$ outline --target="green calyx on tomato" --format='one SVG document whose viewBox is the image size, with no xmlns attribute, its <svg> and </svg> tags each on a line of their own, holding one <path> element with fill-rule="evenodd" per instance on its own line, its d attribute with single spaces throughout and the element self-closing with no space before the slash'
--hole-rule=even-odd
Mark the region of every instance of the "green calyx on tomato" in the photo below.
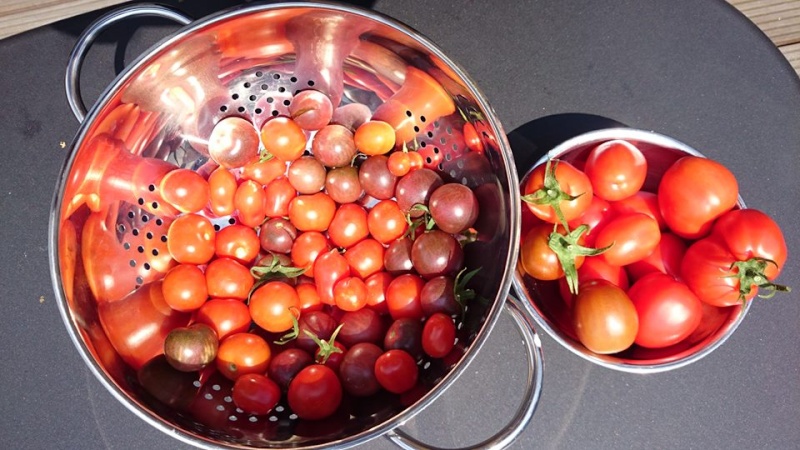
<svg viewBox="0 0 800 450">
<path fill-rule="evenodd" d="M 258 265 L 251 267 L 250 272 L 256 281 L 251 289 L 250 294 L 262 285 L 272 280 L 298 277 L 304 273 L 308 269 L 283 265 L 278 257 L 273 257 L 271 262 L 267 265 Z"/>
<path fill-rule="evenodd" d="M 338 325 L 328 340 L 321 339 L 309 330 L 304 330 L 306 335 L 310 337 L 319 347 L 319 349 L 316 353 L 316 357 L 315 362 L 319 364 L 325 364 L 331 355 L 335 353 L 342 353 L 341 349 L 335 345 L 335 339 L 342 328 L 344 324 L 343 323 Z"/>
<path fill-rule="evenodd" d="M 412 206 L 409 211 L 405 216 L 409 226 L 405 234 L 408 237 L 412 237 L 416 235 L 416 232 L 422 225 L 426 231 L 428 231 L 434 228 L 436 224 L 430 213 L 430 209 L 426 205 L 418 203 Z M 412 214 L 419 211 L 420 211 L 424 214 L 416 218 L 412 218 Z"/>
<path fill-rule="evenodd" d="M 751 292 L 753 286 L 769 291 L 764 295 L 758 295 L 762 298 L 771 298 L 778 292 L 791 292 L 791 288 L 783 285 L 772 283 L 767 277 L 765 273 L 768 265 L 779 266 L 776 262 L 768 259 L 755 257 L 744 261 L 737 261 L 732 264 L 730 270 L 736 269 L 736 273 L 730 276 L 738 279 L 739 283 L 739 298 L 744 303 Z"/>
<path fill-rule="evenodd" d="M 564 234 L 558 232 L 557 229 L 550 234 L 548 240 L 548 246 L 556 255 L 562 267 L 570 292 L 574 295 L 578 295 L 578 276 L 575 261 L 576 257 L 581 256 L 595 256 L 601 254 L 610 248 L 613 244 L 600 249 L 587 247 L 579 244 L 579 240 L 583 234 L 589 230 L 589 226 L 584 224 L 571 231 L 566 230 Z"/>
<path fill-rule="evenodd" d="M 558 181 L 555 176 L 555 172 L 558 165 L 559 161 L 548 158 L 546 162 L 545 172 L 543 182 L 543 187 L 529 194 L 522 197 L 523 202 L 539 205 L 549 205 L 555 213 L 558 220 L 564 227 L 569 232 L 569 227 L 560 206 L 561 201 L 570 202 L 585 194 L 571 195 L 563 191 Z"/>
<path fill-rule="evenodd" d="M 456 302 L 460 305 L 463 311 L 469 301 L 473 300 L 477 296 L 476 292 L 472 289 L 467 288 L 467 285 L 472 278 L 483 268 L 479 267 L 475 269 L 467 272 L 467 268 L 462 269 L 456 276 L 453 290 Z"/>
<path fill-rule="evenodd" d="M 291 315 L 292 325 L 292 329 L 287 333 L 274 342 L 277 345 L 284 345 L 295 339 L 299 336 L 299 322 L 297 317 L 300 315 L 299 311 L 295 308 L 290 308 L 294 314 Z"/>
</svg>

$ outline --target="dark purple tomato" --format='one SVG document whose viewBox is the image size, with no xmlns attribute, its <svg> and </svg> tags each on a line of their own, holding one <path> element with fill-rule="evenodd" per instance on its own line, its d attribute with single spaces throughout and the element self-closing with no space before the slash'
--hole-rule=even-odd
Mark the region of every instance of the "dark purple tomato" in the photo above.
<svg viewBox="0 0 800 450">
<path fill-rule="evenodd" d="M 456 299 L 455 290 L 455 283 L 453 277 L 444 275 L 435 277 L 427 281 L 422 290 L 420 296 L 421 305 L 424 315 L 428 317 L 435 313 L 440 312 L 451 316 L 461 312 L 461 307 Z"/>
<path fill-rule="evenodd" d="M 448 233 L 455 234 L 459 233 L 471 227 L 475 222 L 478 216 L 479 209 L 477 199 L 475 195 L 471 189 L 459 183 L 449 183 L 443 185 L 434 191 L 431 195 L 429 203 L 430 214 L 440 229 Z"/>
<path fill-rule="evenodd" d="M 376 344 L 381 343 L 385 332 L 385 327 L 382 319 L 379 313 L 370 308 L 363 308 L 356 311 L 345 312 L 339 321 L 342 326 L 337 336 L 337 341 L 339 341 L 349 349 L 357 343 L 367 342 Z"/>
<path fill-rule="evenodd" d="M 431 230 L 420 235 L 414 240 L 411 251 L 411 260 L 417 273 L 424 278 L 428 279 L 442 275 L 454 275 L 463 267 L 464 257 L 462 247 L 452 235 L 440 230 Z"/>
<path fill-rule="evenodd" d="M 331 121 L 333 114 L 333 106 L 329 97 L 320 91 L 314 90 L 306 90 L 296 94 L 291 101 L 289 108 L 289 114 L 297 125 L 306 130 L 319 130 L 326 126 Z"/>
<path fill-rule="evenodd" d="M 315 158 L 326 167 L 333 168 L 347 166 L 351 164 L 357 152 L 353 137 L 353 132 L 341 125 L 332 124 L 326 126 L 316 133 L 312 142 L 312 152 Z"/>
<path fill-rule="evenodd" d="M 421 339 L 422 335 L 423 325 L 420 320 L 412 318 L 401 318 L 394 321 L 390 326 L 386 333 L 383 344 L 384 350 L 398 349 L 406 351 L 415 358 L 419 358 L 423 356 L 423 352 Z"/>
<path fill-rule="evenodd" d="M 375 155 L 367 158 L 361 165 L 359 169 L 359 179 L 366 194 L 380 200 L 391 199 L 395 194 L 395 189 L 397 181 L 397 177 L 390 172 L 388 166 L 388 157 L 384 155 Z"/>
<path fill-rule="evenodd" d="M 291 251 L 294 241 L 297 236 L 297 231 L 294 225 L 289 221 L 283 218 L 272 218 L 263 223 L 260 228 L 259 236 L 261 248 L 266 251 L 278 253 L 287 254 Z"/>
<path fill-rule="evenodd" d="M 282 390 L 287 390 L 291 381 L 301 369 L 315 362 L 313 358 L 308 352 L 298 348 L 289 348 L 276 354 L 270 361 L 267 373 L 270 379 L 276 382 Z"/>
<path fill-rule="evenodd" d="M 393 275 L 397 275 L 401 274 L 410 273 L 414 267 L 411 260 L 411 253 L 413 241 L 407 237 L 403 237 L 394 241 L 389 245 L 384 254 L 384 266 L 386 271 Z"/>
<path fill-rule="evenodd" d="M 320 161 L 310 156 L 303 156 L 291 163 L 288 169 L 287 176 L 290 184 L 301 194 L 313 194 L 319 192 L 324 188 L 326 179 L 327 171 Z"/>
<path fill-rule="evenodd" d="M 169 364 L 178 370 L 188 372 L 200 370 L 215 361 L 219 345 L 219 341 L 215 331 L 209 326 L 203 323 L 196 323 L 186 327 L 178 327 L 169 332 L 164 342 L 164 353 Z"/>
<path fill-rule="evenodd" d="M 401 210 L 406 213 L 411 213 L 411 217 L 418 217 L 422 215 L 424 211 L 411 211 L 413 206 L 419 204 L 427 206 L 431 195 L 435 190 L 443 185 L 443 180 L 437 173 L 432 170 L 426 168 L 422 168 L 410 172 L 398 180 L 396 187 L 396 201 Z"/>
<path fill-rule="evenodd" d="M 337 321 L 324 311 L 310 311 L 302 314 L 298 321 L 298 335 L 295 341 L 297 347 L 311 354 L 315 353 L 319 346 L 309 334 L 309 332 L 321 340 L 329 340 L 337 326 Z"/>
<path fill-rule="evenodd" d="M 383 354 L 383 350 L 375 344 L 364 342 L 355 345 L 346 352 L 339 368 L 339 377 L 345 391 L 354 396 L 359 397 L 368 396 L 374 394 L 379 391 L 381 387 L 374 373 L 375 361 Z"/>
<path fill-rule="evenodd" d="M 330 170 L 327 175 L 325 182 L 325 188 L 328 195 L 336 202 L 340 204 L 353 203 L 357 201 L 363 197 L 364 191 L 359 180 L 359 176 L 358 169 L 352 166 L 345 166 Z"/>
</svg>

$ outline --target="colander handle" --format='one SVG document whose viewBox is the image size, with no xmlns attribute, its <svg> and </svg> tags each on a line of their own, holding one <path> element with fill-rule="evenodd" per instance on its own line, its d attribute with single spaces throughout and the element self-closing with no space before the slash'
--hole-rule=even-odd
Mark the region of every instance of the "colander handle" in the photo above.
<svg viewBox="0 0 800 450">
<path fill-rule="evenodd" d="M 116 9 L 100 17 L 90 24 L 79 37 L 70 55 L 67 66 L 65 80 L 66 95 L 70 108 L 79 122 L 83 122 L 87 113 L 87 109 L 82 99 L 80 85 L 80 75 L 83 63 L 87 52 L 98 36 L 107 28 L 116 23 L 131 18 L 148 17 L 159 17 L 172 20 L 182 25 L 186 25 L 192 22 L 192 19 L 170 8 L 152 4 L 136 4 Z"/>
<path fill-rule="evenodd" d="M 526 428 L 533 416 L 541 394 L 543 375 L 543 364 L 541 342 L 533 327 L 534 321 L 530 305 L 510 295 L 505 305 L 506 310 L 512 317 L 524 341 L 527 354 L 528 370 L 523 401 L 516 413 L 508 424 L 495 435 L 480 443 L 463 448 L 462 450 L 493 449 L 502 449 L 508 447 Z M 407 434 L 403 431 L 396 428 L 386 433 L 385 437 L 398 446 L 407 450 L 445 450 L 438 447 L 428 445 Z"/>
</svg>

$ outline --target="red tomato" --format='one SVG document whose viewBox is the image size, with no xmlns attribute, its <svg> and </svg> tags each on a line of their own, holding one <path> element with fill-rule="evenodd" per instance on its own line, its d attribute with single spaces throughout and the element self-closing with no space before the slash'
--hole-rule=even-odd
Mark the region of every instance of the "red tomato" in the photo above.
<svg viewBox="0 0 800 450">
<path fill-rule="evenodd" d="M 297 159 L 304 153 L 307 142 L 306 136 L 301 127 L 294 122 L 291 118 L 283 116 L 279 116 L 267 120 L 262 126 L 260 134 L 262 144 L 267 152 L 279 160 L 286 162 L 292 161 Z"/>
<path fill-rule="evenodd" d="M 647 174 L 647 161 L 641 151 L 635 145 L 623 140 L 613 140 L 601 144 L 591 150 L 585 163 L 584 171 L 590 180 L 595 195 L 609 201 L 615 201 L 627 198 L 637 193 L 643 185 Z"/>
<path fill-rule="evenodd" d="M 401 177 L 407 174 L 411 171 L 411 159 L 408 152 L 400 151 L 395 151 L 388 156 L 387 166 L 390 173 L 397 177 Z"/>
<path fill-rule="evenodd" d="M 606 262 L 612 265 L 622 266 L 636 262 L 650 255 L 658 245 L 661 235 L 657 222 L 650 216 L 640 213 L 636 213 L 617 217 L 600 230 L 595 243 L 597 248 L 611 247 L 600 255 Z"/>
<path fill-rule="evenodd" d="M 484 145 L 474 125 L 469 122 L 465 122 L 462 128 L 462 133 L 466 146 L 472 151 L 477 152 L 483 154 L 485 149 Z"/>
<path fill-rule="evenodd" d="M 357 277 L 345 277 L 337 282 L 334 286 L 333 291 L 334 300 L 337 307 L 345 311 L 356 311 L 367 305 L 367 289 L 363 280 Z"/>
<path fill-rule="evenodd" d="M 385 293 L 387 307 L 392 318 L 396 320 L 405 317 L 418 319 L 422 319 L 424 315 L 421 304 L 421 293 L 425 283 L 423 279 L 417 275 L 413 274 L 404 274 L 395 278 L 388 286 Z"/>
<path fill-rule="evenodd" d="M 240 175 L 243 180 L 252 180 L 264 186 L 265 186 L 278 177 L 285 174 L 287 169 L 286 163 L 276 158 L 274 158 L 267 160 L 261 160 L 250 163 L 243 167 Z"/>
<path fill-rule="evenodd" d="M 252 373 L 262 374 L 266 372 L 271 356 L 270 346 L 262 337 L 251 333 L 238 333 L 230 335 L 220 342 L 217 354 L 216 365 L 218 370 L 227 378 L 235 381 L 239 376 Z"/>
<path fill-rule="evenodd" d="M 455 344 L 456 328 L 452 318 L 446 314 L 438 312 L 433 314 L 427 318 L 423 327 L 422 336 L 422 343 L 423 351 L 428 355 L 434 358 L 442 358 L 448 354 L 453 348 Z"/>
<path fill-rule="evenodd" d="M 205 274 L 206 284 L 209 296 L 215 298 L 230 298 L 237 299 L 242 301 L 246 300 L 255 281 L 250 272 L 249 268 L 245 266 L 233 259 L 224 257 L 215 259 L 208 264 Z"/>
<path fill-rule="evenodd" d="M 202 270 L 197 266 L 193 264 L 179 264 L 171 269 L 164 277 L 162 285 L 162 291 L 165 302 L 174 310 L 185 312 L 193 311 L 199 308 L 205 303 L 208 298 L 208 292 L 206 286 L 206 277 Z"/>
<path fill-rule="evenodd" d="M 288 216 L 289 206 L 292 200 L 297 196 L 297 192 L 285 176 L 280 176 L 265 186 L 264 191 L 266 195 L 266 208 L 265 212 L 266 216 L 272 218 Z"/>
<path fill-rule="evenodd" d="M 418 367 L 415 360 L 410 354 L 403 350 L 397 349 L 385 351 L 376 361 L 374 368 L 375 375 L 380 385 L 386 390 L 395 394 L 401 394 L 413 388 L 416 384 L 418 377 Z"/>
<path fill-rule="evenodd" d="M 425 167 L 425 160 L 421 154 L 417 151 L 409 151 L 408 154 L 410 169 L 412 171 Z"/>
<path fill-rule="evenodd" d="M 166 174 L 161 180 L 159 187 L 160 192 L 163 199 L 179 211 L 185 213 L 192 213 L 199 212 L 208 204 L 210 192 L 209 182 L 193 170 L 185 169 L 176 169 Z"/>
<path fill-rule="evenodd" d="M 323 232 L 328 230 L 337 209 L 336 204 L 327 194 L 321 192 L 309 195 L 300 195 L 291 200 L 289 205 L 288 216 L 291 223 L 300 231 L 314 231 Z"/>
<path fill-rule="evenodd" d="M 653 193 L 644 191 L 640 191 L 632 196 L 625 199 L 610 203 L 610 209 L 614 215 L 624 215 L 636 212 L 646 214 L 657 221 L 661 230 L 667 230 L 667 227 L 661 214 L 657 195 Z"/>
<path fill-rule="evenodd" d="M 549 223 L 557 223 L 559 219 L 554 209 L 554 205 L 558 207 L 563 215 L 563 220 L 568 222 L 577 218 L 589 207 L 593 197 L 591 182 L 584 172 L 580 171 L 568 162 L 557 160 L 550 160 L 548 164 L 541 164 L 532 171 L 524 185 L 523 194 L 526 198 L 526 204 L 537 217 Z M 532 202 L 530 198 L 540 195 L 535 193 L 540 193 L 544 203 L 539 204 Z M 545 181 L 549 179 L 554 176 L 553 186 L 545 186 Z M 562 198 L 565 194 L 568 198 Z"/>
<path fill-rule="evenodd" d="M 380 201 L 371 208 L 368 214 L 368 228 L 370 235 L 382 244 L 387 244 L 403 236 L 408 228 L 408 224 L 404 214 L 398 205 L 394 200 L 389 199 Z"/>
<path fill-rule="evenodd" d="M 636 280 L 651 272 L 660 272 L 680 279 L 681 263 L 687 248 L 685 241 L 673 233 L 666 232 L 661 234 L 661 238 L 657 247 L 650 255 L 625 267 L 632 279 Z"/>
<path fill-rule="evenodd" d="M 258 415 L 264 415 L 269 413 L 278 403 L 281 397 L 281 391 L 279 386 L 269 378 L 262 374 L 251 373 L 243 375 L 237 378 L 234 384 L 232 392 L 232 400 L 235 405 L 246 413 Z"/>
<path fill-rule="evenodd" d="M 619 352 L 628 348 L 633 344 L 639 329 L 637 312 L 631 300 L 624 290 L 605 280 L 592 280 L 581 285 L 579 293 L 574 300 L 573 307 L 573 325 L 579 340 L 590 351 L 600 354 L 610 354 Z"/>
<path fill-rule="evenodd" d="M 660 211 L 669 229 L 679 236 L 690 239 L 696 239 L 706 235 L 710 230 L 714 220 L 734 207 L 738 199 L 738 183 L 733 174 L 720 163 L 705 158 L 694 156 L 686 156 L 675 162 L 663 175 L 658 188 L 658 196 Z"/>
<path fill-rule="evenodd" d="M 364 279 L 384 269 L 384 261 L 385 249 L 377 240 L 368 238 L 363 240 L 349 248 L 344 255 L 350 266 L 352 273 Z"/>
<path fill-rule="evenodd" d="M 394 277 L 387 272 L 377 272 L 365 279 L 365 283 L 367 290 L 367 303 L 372 309 L 381 314 L 388 313 L 388 307 L 386 301 L 386 293 L 390 284 Z"/>
<path fill-rule="evenodd" d="M 628 294 L 636 309 L 639 322 L 639 328 L 634 343 L 647 348 L 662 348 L 678 343 L 690 335 L 699 325 L 702 315 L 702 309 L 701 302 L 686 285 L 665 274 L 659 272 L 649 274 L 634 283 L 629 290 Z"/>
<path fill-rule="evenodd" d="M 578 270 L 578 279 L 580 284 L 593 280 L 605 280 L 626 291 L 629 286 L 629 279 L 627 273 L 623 267 L 611 265 L 601 258 L 595 256 L 586 258 L 583 264 Z M 571 307 L 573 303 L 574 296 L 570 293 L 566 278 L 559 278 L 559 291 L 563 300 Z"/>
<path fill-rule="evenodd" d="M 577 218 L 568 222 L 570 229 L 574 229 L 583 224 L 589 225 L 589 230 L 583 236 L 584 245 L 591 247 L 594 246 L 597 234 L 609 221 L 613 218 L 614 214 L 611 209 L 611 204 L 607 201 L 599 197 L 594 196 L 588 208 Z"/>
<path fill-rule="evenodd" d="M 298 282 L 295 288 L 298 296 L 301 315 L 306 312 L 323 310 L 323 306 L 315 285 L 313 282 Z"/>
<path fill-rule="evenodd" d="M 251 319 L 248 306 L 240 300 L 236 299 L 210 299 L 201 306 L 196 312 L 193 320 L 197 323 L 203 323 L 210 326 L 216 333 L 220 341 L 232 334 L 241 333 L 248 331 L 251 324 Z"/>
<path fill-rule="evenodd" d="M 237 224 L 233 224 L 222 229 L 216 233 L 215 246 L 215 252 L 218 257 L 226 257 L 234 259 L 243 264 L 249 264 L 253 262 L 258 255 L 261 248 L 258 234 L 254 229 L 244 225 Z"/>
<path fill-rule="evenodd" d="M 696 241 L 689 247 L 684 256 L 681 267 L 681 274 L 685 282 L 702 301 L 715 306 L 734 306 L 752 298 L 758 293 L 759 287 L 774 291 L 788 290 L 783 286 L 773 284 L 772 280 L 777 277 L 785 262 L 787 253 L 785 240 L 779 227 L 766 215 L 754 210 L 736 210 L 723 215 L 715 226 L 712 234 L 707 238 Z"/>
<path fill-rule="evenodd" d="M 230 171 L 223 167 L 219 167 L 211 173 L 208 179 L 210 208 L 213 213 L 219 217 L 230 215 L 235 211 L 234 202 L 234 196 L 238 185 L 235 177 Z"/>
<path fill-rule="evenodd" d="M 328 235 L 332 243 L 337 246 L 343 248 L 349 248 L 368 236 L 369 232 L 367 222 L 367 212 L 362 206 L 352 203 L 348 203 L 340 206 L 336 211 L 328 228 Z"/>
<path fill-rule="evenodd" d="M 314 264 L 319 255 L 331 249 L 331 246 L 328 240 L 322 233 L 315 231 L 306 231 L 297 236 L 292 245 L 291 255 L 291 259 L 295 267 L 304 268 L 308 268 L 304 274 L 309 277 L 314 278 Z"/>
<path fill-rule="evenodd" d="M 195 214 L 185 214 L 175 219 L 170 225 L 167 235 L 167 245 L 170 253 L 174 259 L 180 263 L 193 264 L 205 264 L 214 256 L 216 231 L 210 221 L 205 217 Z"/>
<path fill-rule="evenodd" d="M 268 332 L 279 333 L 292 329 L 296 317 L 299 313 L 299 306 L 300 300 L 294 287 L 283 281 L 270 281 L 259 287 L 251 294 L 249 302 L 249 310 L 254 323 Z"/>
<path fill-rule="evenodd" d="M 234 196 L 234 206 L 238 213 L 238 217 L 240 222 L 245 225 L 252 228 L 258 227 L 266 218 L 267 196 L 262 186 L 256 182 L 251 180 L 246 180 L 239 185 Z"/>
<path fill-rule="evenodd" d="M 342 401 L 342 388 L 336 373 L 331 369 L 323 365 L 313 364 L 302 369 L 290 383 L 287 398 L 291 410 L 301 419 L 314 420 L 322 419 L 331 415 L 336 411 Z"/>
<path fill-rule="evenodd" d="M 316 287 L 322 303 L 332 305 L 336 304 L 334 292 L 334 287 L 336 283 L 350 276 L 350 268 L 346 258 L 335 249 L 319 255 L 314 264 L 315 278 Z"/>
<path fill-rule="evenodd" d="M 358 150 L 367 155 L 381 155 L 387 153 L 394 148 L 396 139 L 395 131 L 393 127 L 385 122 L 377 120 L 368 121 L 360 125 L 356 130 L 354 136 L 355 145 Z"/>
</svg>

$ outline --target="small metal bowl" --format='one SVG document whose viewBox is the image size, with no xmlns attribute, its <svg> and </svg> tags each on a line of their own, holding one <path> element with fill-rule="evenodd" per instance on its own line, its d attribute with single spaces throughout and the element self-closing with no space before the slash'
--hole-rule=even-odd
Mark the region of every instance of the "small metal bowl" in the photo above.
<svg viewBox="0 0 800 450">
<path fill-rule="evenodd" d="M 563 347 L 586 360 L 604 367 L 624 372 L 645 374 L 668 371 L 679 368 L 700 360 L 720 346 L 729 338 L 745 317 L 751 303 L 719 309 L 704 306 L 704 316 L 699 328 L 685 340 L 670 347 L 659 349 L 648 349 L 634 345 L 630 348 L 617 354 L 603 355 L 590 351 L 578 340 L 573 328 L 569 307 L 560 299 L 558 283 L 535 280 L 524 272 L 518 263 L 513 284 L 518 295 L 531 303 L 536 322 Z M 535 163 L 522 180 L 521 187 L 525 183 L 533 168 L 545 162 L 548 157 L 569 162 L 582 169 L 589 152 L 596 146 L 607 141 L 618 139 L 629 141 L 639 148 L 646 157 L 648 164 L 647 176 L 642 190 L 656 192 L 659 180 L 670 165 L 685 155 L 705 156 L 696 150 L 679 141 L 654 132 L 625 128 L 610 128 L 581 134 L 558 145 Z M 745 208 L 740 196 L 736 208 Z"/>
</svg>

